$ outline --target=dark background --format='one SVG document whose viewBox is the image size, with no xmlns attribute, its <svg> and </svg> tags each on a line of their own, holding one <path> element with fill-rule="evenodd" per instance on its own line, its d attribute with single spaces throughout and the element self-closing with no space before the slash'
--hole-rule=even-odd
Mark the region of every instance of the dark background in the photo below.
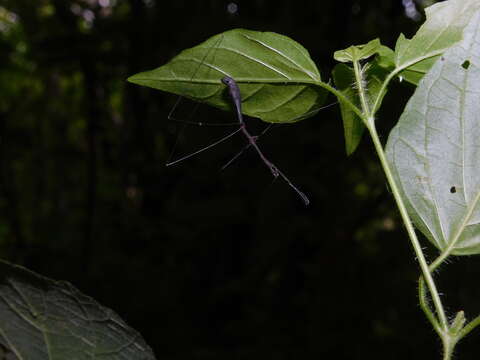
<svg viewBox="0 0 480 360">
<path fill-rule="evenodd" d="M 239 1 L 237 14 L 227 13 L 228 1 L 143 0 L 0 0 L 0 212 L 0 256 L 52 278 L 67 280 L 119 314 L 145 337 L 159 359 L 372 359 L 439 358 L 440 344 L 417 304 L 416 283 L 419 269 L 368 137 L 353 156 L 346 158 L 339 107 L 322 110 L 317 116 L 294 125 L 275 127 L 261 139 L 261 147 L 311 200 L 311 206 L 305 208 L 292 190 L 280 180 L 272 182 L 271 175 L 253 152 L 248 152 L 223 172 L 219 168 L 243 147 L 240 136 L 196 157 L 172 167 L 164 167 L 183 126 L 166 119 L 177 97 L 126 83 L 127 76 L 162 65 L 183 49 L 195 45 L 215 34 L 235 27 L 273 31 L 292 37 L 307 48 L 326 80 L 331 77 L 334 51 L 378 37 L 391 48 L 401 31 L 411 37 L 424 19 L 422 2 L 418 1 L 419 21 L 407 17 L 401 0 Z M 470 319 L 480 311 L 479 262 L 475 257 L 456 258 L 437 275 L 450 314 L 464 308 Z M 377 121 L 384 142 L 414 88 L 394 81 Z M 189 153 L 227 133 L 230 129 L 190 126 L 181 133 L 175 156 Z M 194 119 L 232 121 L 232 114 L 182 101 L 178 110 L 186 114 L 194 110 Z M 478 359 L 478 330 L 458 346 L 459 359 Z M 437 254 L 425 241 L 430 260 Z M 252 127 L 262 126 L 257 120 L 248 120 Z"/>
</svg>

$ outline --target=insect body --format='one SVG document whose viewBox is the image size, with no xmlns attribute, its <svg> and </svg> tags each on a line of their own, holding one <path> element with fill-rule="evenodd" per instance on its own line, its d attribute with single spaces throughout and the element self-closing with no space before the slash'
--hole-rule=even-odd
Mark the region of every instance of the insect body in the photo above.
<svg viewBox="0 0 480 360">
<path fill-rule="evenodd" d="M 235 110 L 239 124 L 240 124 L 240 129 L 246 138 L 249 144 L 248 146 L 252 146 L 256 151 L 262 160 L 265 164 L 270 170 L 273 176 L 276 178 L 279 176 L 285 180 L 292 189 L 294 189 L 301 198 L 306 205 L 308 205 L 309 201 L 308 197 L 295 186 L 274 164 L 267 159 L 258 146 L 257 142 L 257 137 L 253 136 L 249 133 L 243 118 L 241 106 L 241 95 L 240 90 L 235 80 L 229 76 L 225 76 L 222 81 L 228 88 L 229 93 L 235 108 Z"/>
</svg>

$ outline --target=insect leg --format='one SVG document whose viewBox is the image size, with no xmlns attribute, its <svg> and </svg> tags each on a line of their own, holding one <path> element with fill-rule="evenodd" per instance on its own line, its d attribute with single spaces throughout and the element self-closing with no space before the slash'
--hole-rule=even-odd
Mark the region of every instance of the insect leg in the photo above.
<svg viewBox="0 0 480 360">
<path fill-rule="evenodd" d="M 236 134 L 241 131 L 241 128 L 239 128 L 234 131 L 209 145 L 198 150 L 188 155 L 182 157 L 176 160 L 169 162 L 166 163 L 166 166 L 170 166 L 180 162 L 196 155 L 213 147 L 223 142 Z"/>
</svg>

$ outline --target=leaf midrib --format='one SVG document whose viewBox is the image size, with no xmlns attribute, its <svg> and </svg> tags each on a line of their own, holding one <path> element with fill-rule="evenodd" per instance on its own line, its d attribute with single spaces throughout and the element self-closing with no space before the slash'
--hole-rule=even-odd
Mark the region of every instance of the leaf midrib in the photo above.
<svg viewBox="0 0 480 360">
<path fill-rule="evenodd" d="M 257 84 L 269 83 L 273 84 L 296 85 L 314 85 L 325 84 L 324 82 L 315 80 L 311 80 L 300 78 L 283 79 L 273 78 L 260 78 L 235 77 L 235 83 L 248 83 Z M 175 79 L 164 77 L 166 78 L 161 78 L 157 77 L 153 79 L 148 77 L 142 78 L 137 77 L 135 81 L 165 82 L 183 82 L 199 84 L 205 84 L 222 85 L 221 81 L 218 79 L 207 79 L 197 78 L 193 79 L 189 78 L 175 78 Z"/>
</svg>

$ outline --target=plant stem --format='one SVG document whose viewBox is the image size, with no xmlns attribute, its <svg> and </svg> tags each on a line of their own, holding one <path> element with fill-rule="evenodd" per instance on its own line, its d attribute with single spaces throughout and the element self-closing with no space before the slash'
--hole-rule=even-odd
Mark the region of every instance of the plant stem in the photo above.
<svg viewBox="0 0 480 360">
<path fill-rule="evenodd" d="M 432 298 L 440 324 L 440 329 L 438 329 L 438 322 L 432 322 L 426 311 L 427 316 L 436 330 L 442 338 L 442 340 L 445 344 L 442 334 L 448 334 L 448 323 L 442 303 L 428 265 L 404 203 L 401 197 L 399 189 L 394 179 L 377 132 L 376 130 L 373 113 L 371 113 L 368 105 L 367 94 L 362 76 L 360 65 L 358 61 L 353 62 L 356 80 L 356 84 L 362 107 L 363 114 L 362 119 L 369 132 L 380 160 L 383 169 L 405 226 L 419 263 L 424 278 Z M 391 73 L 384 83 L 385 88 L 393 76 Z M 374 110 L 378 104 L 375 101 Z"/>
<path fill-rule="evenodd" d="M 449 326 L 440 297 L 418 239 L 407 211 L 402 199 L 400 193 L 389 166 L 375 127 L 372 119 L 370 120 L 372 126 L 368 127 L 372 139 L 387 179 L 408 234 L 416 255 L 424 278 L 419 280 L 419 292 L 421 297 L 419 300 L 423 311 L 441 339 L 443 346 L 443 360 L 451 360 L 455 345 L 459 338 L 459 335 L 452 335 L 449 331 Z M 422 283 L 424 280 L 427 285 L 440 323 L 438 323 L 428 307 L 425 298 L 425 294 Z"/>
<path fill-rule="evenodd" d="M 321 82 L 314 82 L 313 84 L 321 87 L 330 92 L 337 97 L 338 101 L 349 107 L 356 115 L 363 119 L 364 118 L 364 114 L 356 105 L 351 102 L 349 98 L 345 96 L 342 92 L 338 90 L 334 87 L 327 83 L 323 82 L 319 81 Z"/>
<path fill-rule="evenodd" d="M 427 318 L 430 322 L 439 336 L 442 337 L 443 333 L 442 334 L 442 329 L 437 320 L 435 316 L 431 310 L 428 304 L 427 296 L 425 288 L 425 281 L 422 275 L 420 277 L 418 281 L 418 289 L 419 303 Z"/>
<path fill-rule="evenodd" d="M 424 278 L 432 298 L 441 327 L 444 333 L 448 331 L 448 323 L 443 306 L 434 281 L 431 274 L 420 244 L 405 206 L 396 183 L 394 179 L 383 150 L 383 147 L 380 141 L 374 125 L 373 125 L 368 128 L 381 163 L 398 208 L 416 255 Z"/>
<path fill-rule="evenodd" d="M 394 70 L 392 70 L 384 81 L 373 104 L 372 109 L 372 114 L 376 113 L 380 107 L 383 97 L 390 82 L 392 80 L 401 72 L 406 69 L 412 66 L 421 61 L 435 57 L 440 55 L 446 50 L 442 49 L 437 50 L 425 55 L 414 59 L 410 61 L 396 66 Z"/>
<path fill-rule="evenodd" d="M 464 327 L 460 332 L 458 336 L 459 339 L 463 338 L 465 336 L 469 333 L 475 328 L 480 325 L 480 315 L 479 315 L 466 325 Z"/>
<path fill-rule="evenodd" d="M 454 348 L 457 341 L 457 339 L 455 338 L 450 337 L 446 336 L 448 337 L 442 338 L 443 344 L 443 360 L 451 360 L 452 358 Z"/>
<path fill-rule="evenodd" d="M 372 118 L 371 117 L 370 109 L 368 105 L 367 95 L 367 91 L 366 91 L 363 77 L 360 64 L 357 60 L 353 62 L 354 67 L 354 71 L 359 95 L 363 113 L 363 116 L 367 118 L 368 119 Z"/>
</svg>

